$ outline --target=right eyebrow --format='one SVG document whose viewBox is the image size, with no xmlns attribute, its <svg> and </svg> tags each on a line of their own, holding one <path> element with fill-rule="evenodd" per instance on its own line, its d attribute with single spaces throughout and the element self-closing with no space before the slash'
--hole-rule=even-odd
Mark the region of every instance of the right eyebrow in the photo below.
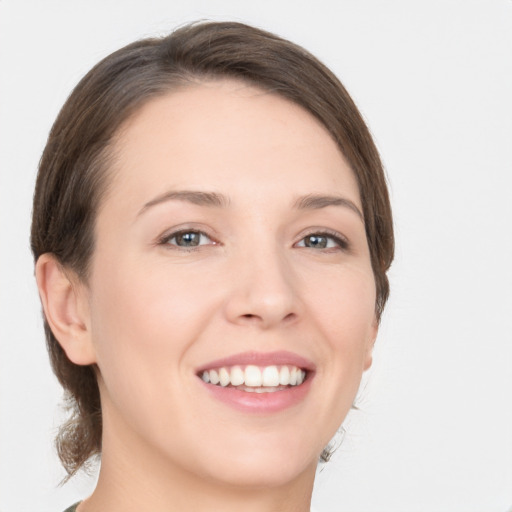
<svg viewBox="0 0 512 512">
<path fill-rule="evenodd" d="M 200 206 L 215 207 L 227 207 L 230 201 L 226 196 L 213 192 L 209 192 L 185 190 L 171 190 L 159 195 L 146 203 L 144 205 L 138 213 L 137 216 L 139 216 L 152 207 L 161 203 L 173 200 L 184 201 Z"/>
</svg>

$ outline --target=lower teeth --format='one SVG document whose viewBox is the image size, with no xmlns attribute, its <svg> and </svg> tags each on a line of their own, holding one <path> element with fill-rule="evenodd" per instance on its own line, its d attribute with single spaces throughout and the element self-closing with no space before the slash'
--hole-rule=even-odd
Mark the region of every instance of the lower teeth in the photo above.
<svg viewBox="0 0 512 512">
<path fill-rule="evenodd" d="M 285 390 L 286 389 L 290 387 L 290 386 L 265 387 L 252 387 L 246 386 L 242 385 L 244 386 L 238 386 L 234 389 L 236 389 L 247 392 L 263 393 L 267 393 Z"/>
<path fill-rule="evenodd" d="M 222 386 L 219 384 L 214 385 L 216 386 L 228 388 L 231 388 L 246 392 L 257 393 L 268 393 L 280 391 L 288 389 L 297 386 L 283 385 L 273 387 L 272 386 L 264 387 L 251 387 L 243 385 L 237 386 L 227 385 L 229 386 Z"/>
</svg>

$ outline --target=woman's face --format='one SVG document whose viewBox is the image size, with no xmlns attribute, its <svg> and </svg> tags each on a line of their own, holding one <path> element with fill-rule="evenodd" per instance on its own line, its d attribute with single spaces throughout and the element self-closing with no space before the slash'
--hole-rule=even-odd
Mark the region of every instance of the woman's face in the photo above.
<svg viewBox="0 0 512 512">
<path fill-rule="evenodd" d="M 321 452 L 343 420 L 353 401 L 363 371 L 371 364 L 371 351 L 376 334 L 375 289 L 356 179 L 325 128 L 304 109 L 277 96 L 237 82 L 219 81 L 185 88 L 148 102 L 124 127 L 117 138 L 111 185 L 97 218 L 96 243 L 87 292 L 90 338 L 99 372 L 104 421 L 104 456 L 113 451 L 141 461 L 155 461 L 173 471 L 240 485 L 280 485 L 314 469 Z"/>
</svg>

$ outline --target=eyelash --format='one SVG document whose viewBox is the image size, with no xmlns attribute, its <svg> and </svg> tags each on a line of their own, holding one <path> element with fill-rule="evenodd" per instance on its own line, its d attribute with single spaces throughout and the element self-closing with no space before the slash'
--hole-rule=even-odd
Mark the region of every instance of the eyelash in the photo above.
<svg viewBox="0 0 512 512">
<path fill-rule="evenodd" d="M 334 241 L 338 247 L 330 247 L 322 248 L 327 252 L 332 252 L 337 250 L 348 251 L 350 247 L 348 240 L 344 236 L 339 233 L 335 231 L 323 229 L 316 231 L 312 231 L 306 234 L 301 238 L 300 242 L 304 241 L 306 238 L 314 236 L 320 238 L 326 238 Z M 302 247 L 314 249 L 305 245 L 300 247 Z"/>
<path fill-rule="evenodd" d="M 171 240 L 175 239 L 181 235 L 192 234 L 196 234 L 200 235 L 200 243 L 201 241 L 201 237 L 205 237 L 212 241 L 214 246 L 218 243 L 209 235 L 205 232 L 200 230 L 194 229 L 182 229 L 163 235 L 158 241 L 158 245 L 169 246 L 174 247 L 179 250 L 190 252 L 197 250 L 204 244 L 200 244 L 195 246 L 180 246 L 176 244 L 170 244 Z"/>
<path fill-rule="evenodd" d="M 179 250 L 189 252 L 198 250 L 203 244 L 201 244 L 201 237 L 205 237 L 212 241 L 212 245 L 218 245 L 218 242 L 205 232 L 197 229 L 181 229 L 181 230 L 163 235 L 158 241 L 158 245 L 166 246 L 170 246 Z M 327 252 L 332 252 L 338 250 L 346 251 L 350 248 L 349 243 L 344 236 L 337 232 L 323 229 L 324 230 L 312 231 L 304 235 L 299 242 L 302 242 L 309 237 L 325 238 L 333 241 L 338 247 L 328 247 L 320 248 Z M 186 235 L 187 234 L 195 234 L 200 236 L 199 244 L 194 246 L 180 246 L 176 244 L 171 244 L 170 241 L 182 235 Z M 305 245 L 302 245 L 298 247 L 302 247 L 315 250 L 315 247 L 309 247 Z"/>
</svg>

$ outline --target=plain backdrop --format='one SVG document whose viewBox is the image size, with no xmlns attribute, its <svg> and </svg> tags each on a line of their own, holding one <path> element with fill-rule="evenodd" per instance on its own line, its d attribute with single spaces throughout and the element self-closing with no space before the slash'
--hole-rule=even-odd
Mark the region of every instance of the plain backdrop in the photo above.
<svg viewBox="0 0 512 512">
<path fill-rule="evenodd" d="M 388 173 L 396 225 L 397 249 L 391 276 L 392 293 L 377 342 L 373 369 L 366 376 L 357 411 L 346 422 L 347 435 L 335 458 L 318 474 L 313 503 L 322 512 L 506 512 L 512 505 L 512 0 L 340 0 L 336 1 L 116 0 L 0 0 L 0 512 L 60 512 L 92 491 L 95 477 L 80 476 L 58 488 L 62 473 L 51 442 L 63 412 L 59 408 L 61 391 L 49 368 L 28 240 L 33 189 L 38 161 L 54 118 L 73 86 L 101 57 L 140 37 L 165 34 L 182 23 L 199 19 L 243 21 L 270 30 L 306 47 L 333 69 L 349 90 L 371 127 Z"/>
</svg>

